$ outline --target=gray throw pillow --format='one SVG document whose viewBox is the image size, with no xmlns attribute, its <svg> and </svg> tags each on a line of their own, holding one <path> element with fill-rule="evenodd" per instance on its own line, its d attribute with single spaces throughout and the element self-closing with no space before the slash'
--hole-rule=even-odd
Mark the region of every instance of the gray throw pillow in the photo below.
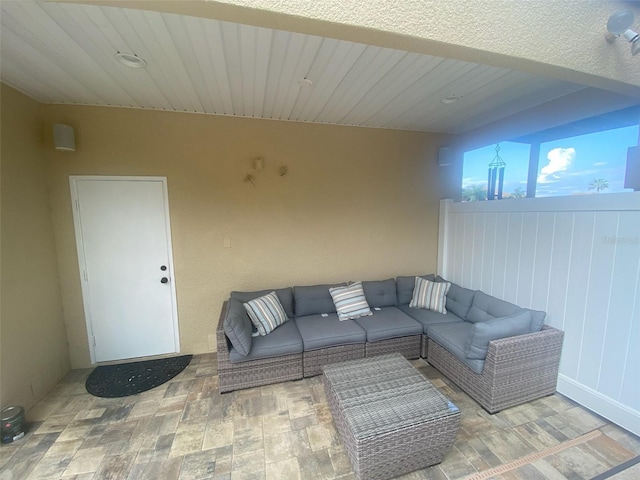
<svg viewBox="0 0 640 480">
<path fill-rule="evenodd" d="M 527 309 L 510 316 L 496 318 L 489 320 L 475 323 L 465 346 L 465 354 L 468 359 L 485 359 L 490 341 L 513 336 L 529 333 L 531 318 L 531 313 Z"/>
<path fill-rule="evenodd" d="M 533 333 L 541 331 L 544 325 L 544 321 L 546 317 L 546 312 L 534 310 L 530 310 L 531 314 L 530 332 Z"/>
<path fill-rule="evenodd" d="M 241 301 L 230 297 L 227 313 L 224 319 L 223 326 L 226 335 L 235 349 L 243 356 L 247 356 L 250 352 L 252 340 L 252 323 Z"/>
</svg>

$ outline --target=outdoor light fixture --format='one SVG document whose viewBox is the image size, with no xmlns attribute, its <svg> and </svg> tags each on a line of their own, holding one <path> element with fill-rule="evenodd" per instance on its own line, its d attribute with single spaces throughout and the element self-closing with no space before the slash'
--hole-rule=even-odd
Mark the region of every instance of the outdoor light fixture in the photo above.
<svg viewBox="0 0 640 480">
<path fill-rule="evenodd" d="M 134 54 L 125 53 L 121 52 L 117 52 L 115 55 L 117 61 L 126 66 L 132 68 L 146 68 L 147 62 L 142 58 Z"/>
<path fill-rule="evenodd" d="M 441 99 L 441 102 L 444 104 L 452 104 L 456 103 L 461 100 L 462 97 L 458 95 L 451 95 Z"/>
<path fill-rule="evenodd" d="M 621 36 L 631 43 L 631 54 L 634 56 L 640 52 L 640 35 L 635 31 L 631 29 L 634 19 L 634 14 L 629 10 L 620 10 L 615 12 L 610 16 L 606 26 L 606 30 L 605 37 L 607 41 L 611 43 L 617 38 Z"/>
</svg>

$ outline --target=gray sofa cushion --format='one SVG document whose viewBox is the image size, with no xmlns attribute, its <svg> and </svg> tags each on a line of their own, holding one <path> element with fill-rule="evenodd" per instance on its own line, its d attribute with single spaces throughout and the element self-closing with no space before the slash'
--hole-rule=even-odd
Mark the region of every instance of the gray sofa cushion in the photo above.
<svg viewBox="0 0 640 480">
<path fill-rule="evenodd" d="M 461 322 L 457 323 L 445 323 L 428 326 L 428 337 L 436 342 L 443 347 L 460 361 L 469 367 L 476 373 L 481 374 L 484 364 L 484 360 L 467 358 L 465 349 L 466 343 L 472 332 L 474 324 L 467 322 Z"/>
<path fill-rule="evenodd" d="M 368 303 L 371 308 L 378 307 L 394 306 L 398 305 L 395 279 L 391 278 L 390 279 L 381 281 L 363 281 L 362 283 L 366 298 Z"/>
<path fill-rule="evenodd" d="M 355 321 L 340 321 L 336 313 L 330 313 L 327 317 L 323 317 L 319 314 L 301 317 L 297 317 L 295 321 L 303 341 L 305 351 L 335 346 L 362 343 L 366 343 L 366 333 Z"/>
<path fill-rule="evenodd" d="M 396 278 L 396 282 L 397 300 L 399 305 L 409 304 L 412 298 L 415 285 L 415 276 L 400 276 Z M 421 275 L 421 277 L 427 280 L 434 281 L 435 277 L 432 273 L 427 275 Z"/>
<path fill-rule="evenodd" d="M 467 315 L 466 320 L 474 323 L 486 321 L 496 318 L 509 316 L 522 310 L 524 310 L 521 307 L 489 295 L 481 291 L 476 291 L 475 296 L 474 294 L 472 305 Z"/>
<path fill-rule="evenodd" d="M 546 312 L 542 311 L 532 310 L 528 310 L 531 312 L 531 316 L 530 333 L 534 333 L 542 330 L 546 316 Z"/>
<path fill-rule="evenodd" d="M 272 331 L 269 335 L 256 337 L 252 338 L 252 345 L 250 353 L 245 356 L 241 355 L 235 348 L 230 348 L 230 363 L 239 363 L 248 361 L 300 353 L 303 351 L 303 343 L 302 338 L 294 321 L 288 321 Z"/>
<path fill-rule="evenodd" d="M 451 286 L 447 294 L 446 307 L 447 311 L 451 311 L 463 320 L 466 320 L 469 311 L 472 305 L 475 294 L 475 291 L 460 286 L 454 283 L 450 282 Z M 447 282 L 441 277 L 437 276 L 435 281 L 442 282 Z"/>
<path fill-rule="evenodd" d="M 466 357 L 470 359 L 485 359 L 488 347 L 490 341 L 514 336 L 529 333 L 531 318 L 531 314 L 529 310 L 524 310 L 510 316 L 490 320 L 473 324 L 470 337 L 467 339 L 465 347 Z"/>
<path fill-rule="evenodd" d="M 418 335 L 422 334 L 423 328 L 421 324 L 407 315 L 396 307 L 383 307 L 379 310 L 374 310 L 372 316 L 358 318 L 354 320 L 361 327 L 366 331 L 367 341 L 372 342 L 405 336 Z"/>
<path fill-rule="evenodd" d="M 293 288 L 293 293 L 295 304 L 295 317 L 310 315 L 328 313 L 336 313 L 336 308 L 332 296 L 330 295 L 329 288 L 347 285 L 345 282 L 339 284 L 331 285 L 297 286 Z"/>
<path fill-rule="evenodd" d="M 397 307 L 409 316 L 423 325 L 423 333 L 427 334 L 427 326 L 442 323 L 464 322 L 463 320 L 453 313 L 449 311 L 445 314 L 440 313 L 425 309 L 410 308 L 408 305 L 401 305 Z"/>
<path fill-rule="evenodd" d="M 241 301 L 233 298 L 229 298 L 228 308 L 223 325 L 225 333 L 233 346 L 239 354 L 244 356 L 248 355 L 251 349 L 252 341 L 252 323 Z"/>
<path fill-rule="evenodd" d="M 284 288 L 280 289 L 272 289 L 257 291 L 246 292 L 240 291 L 231 291 L 231 297 L 241 301 L 243 304 L 249 301 L 268 294 L 272 291 L 275 291 L 278 298 L 286 313 L 289 318 L 293 318 L 294 316 L 293 297 L 291 288 Z"/>
</svg>

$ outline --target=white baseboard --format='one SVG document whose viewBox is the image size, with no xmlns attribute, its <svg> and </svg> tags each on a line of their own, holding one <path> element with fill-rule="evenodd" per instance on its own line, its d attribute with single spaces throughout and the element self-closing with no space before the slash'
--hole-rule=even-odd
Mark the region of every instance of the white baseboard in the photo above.
<svg viewBox="0 0 640 480">
<path fill-rule="evenodd" d="M 558 380 L 557 391 L 562 394 L 579 403 L 585 407 L 630 431 L 637 435 L 640 435 L 640 412 L 639 412 L 588 387 L 560 373 Z"/>
</svg>

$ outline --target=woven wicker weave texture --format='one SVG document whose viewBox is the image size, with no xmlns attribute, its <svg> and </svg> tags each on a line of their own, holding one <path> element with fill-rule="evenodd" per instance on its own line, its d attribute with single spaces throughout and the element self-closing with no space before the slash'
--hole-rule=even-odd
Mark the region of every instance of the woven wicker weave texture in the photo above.
<svg viewBox="0 0 640 480">
<path fill-rule="evenodd" d="M 460 411 L 399 353 L 361 360 L 356 360 L 325 366 L 323 380 L 331 412 L 358 479 L 363 480 L 383 480 L 439 463 L 453 444 L 459 427 Z"/>
</svg>

